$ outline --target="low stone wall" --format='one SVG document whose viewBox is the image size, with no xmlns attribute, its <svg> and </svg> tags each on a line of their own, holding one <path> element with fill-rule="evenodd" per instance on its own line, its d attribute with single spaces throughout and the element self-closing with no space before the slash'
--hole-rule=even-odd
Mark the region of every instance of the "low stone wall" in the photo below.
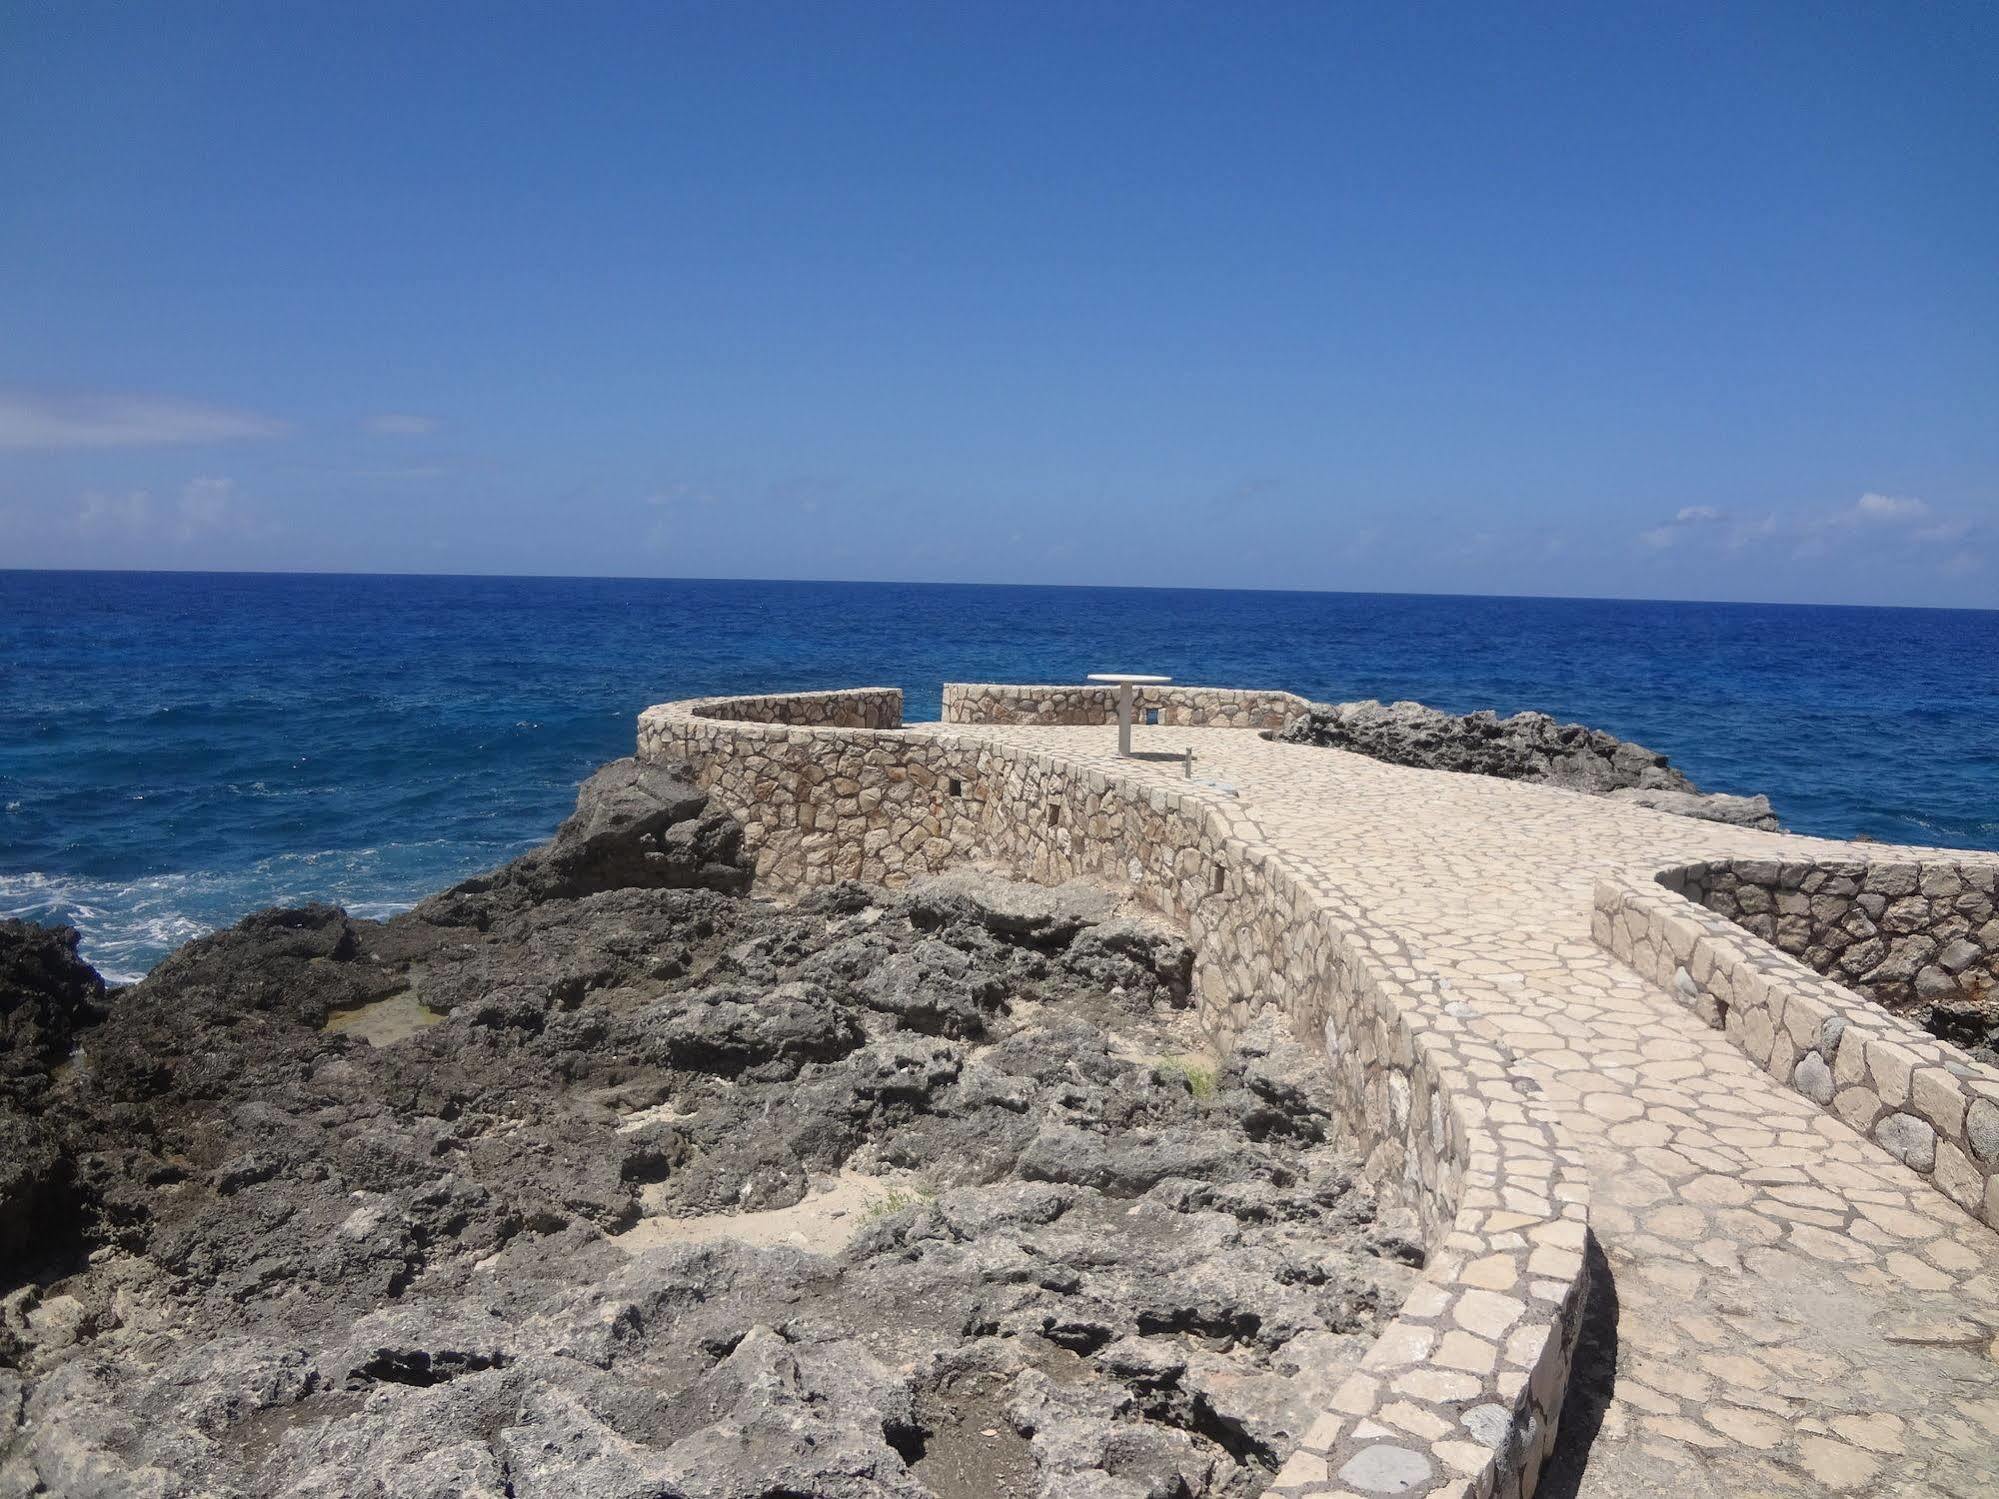
<svg viewBox="0 0 1999 1499">
<path fill-rule="evenodd" d="M 1115 686 L 975 684 L 952 683 L 943 687 L 943 723 L 1079 725 L 1115 724 L 1119 691 Z M 1136 722 L 1178 726 L 1277 729 L 1310 705 L 1307 699 L 1286 692 L 1174 686 L 1135 686 L 1132 705 Z"/>
<path fill-rule="evenodd" d="M 857 689 L 688 700 L 681 705 L 693 716 L 733 721 L 809 726 L 886 729 L 901 726 L 902 692 L 895 688 L 864 688 Z"/>
<path fill-rule="evenodd" d="M 1268 1006 L 1324 1045 L 1346 1120 L 1379 1188 L 1401 1196 L 1422 1223 L 1430 1256 L 1424 1278 L 1356 1371 L 1334 1390 L 1270 1492 L 1295 1497 L 1335 1488 L 1370 1493 L 1530 1495 L 1554 1438 L 1586 1286 L 1587 1189 L 1581 1161 L 1557 1143 L 1552 1112 L 1513 1087 L 1501 1039 L 1477 1033 L 1468 1012 L 1424 978 L 1395 934 L 1369 925 L 1292 871 L 1233 801 L 1216 793 L 1141 785 L 1105 763 L 1046 756 L 947 731 L 801 727 L 733 716 L 728 700 L 648 708 L 638 722 L 641 758 L 687 761 L 697 780 L 742 819 L 762 877 L 780 888 L 857 877 L 893 884 L 968 858 L 990 861 L 1047 884 L 1085 875 L 1122 886 L 1185 927 L 1197 953 L 1196 988 L 1203 1022 L 1224 1044 Z"/>
<path fill-rule="evenodd" d="M 1891 1009 L 1956 997 L 1999 985 L 1999 866 L 1949 863 L 1834 861 L 1812 863 L 1740 859 L 1690 865 L 1660 880 L 1822 973 L 1861 988 Z"/>
<path fill-rule="evenodd" d="M 687 761 L 696 776 L 744 825 L 746 846 L 756 858 L 758 881 L 782 889 L 860 879 L 893 887 L 961 860 L 989 856 L 985 804 L 993 793 L 990 769 L 981 767 L 975 752 L 955 750 L 892 728 L 865 726 L 803 726 L 769 718 L 736 718 L 730 710 L 738 702 L 763 703 L 763 698 L 670 703 L 647 709 L 638 720 L 638 755 L 646 761 Z"/>
<path fill-rule="evenodd" d="M 1597 881 L 1592 931 L 1598 944 L 1677 996 L 1767 1072 L 1871 1138 L 1974 1217 L 1999 1228 L 1999 1070 L 1984 1065 L 1776 949 L 1737 921 L 1755 920 L 1812 950 L 1808 932 L 1821 928 L 1810 902 L 1840 902 L 1860 910 L 1859 897 L 1875 893 L 1876 871 L 1863 863 L 1806 866 L 1734 861 L 1691 865 L 1657 876 L 1616 875 Z M 1878 878 L 1898 887 L 1913 868 L 1918 892 L 1926 875 L 1916 865 L 1884 865 Z M 1693 891 L 1725 900 L 1744 916 L 1735 919 L 1689 896 Z M 1832 904 L 1823 904 L 1827 926 L 1834 926 Z"/>
</svg>

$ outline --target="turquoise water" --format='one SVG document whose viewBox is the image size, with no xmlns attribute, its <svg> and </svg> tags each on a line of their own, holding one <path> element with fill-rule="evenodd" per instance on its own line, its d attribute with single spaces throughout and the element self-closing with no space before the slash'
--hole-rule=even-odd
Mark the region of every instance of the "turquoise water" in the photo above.
<svg viewBox="0 0 1999 1499">
<path fill-rule="evenodd" d="M 73 922 L 105 972 L 133 978 L 178 943 L 266 904 L 328 898 L 362 914 L 382 914 L 547 836 L 594 765 L 631 750 L 634 714 L 650 702 L 699 694 L 881 684 L 904 687 L 910 718 L 935 717 L 944 680 L 1076 681 L 1091 670 L 1153 670 L 1190 683 L 1284 687 L 1320 699 L 1413 697 L 1450 710 L 1541 708 L 1664 750 L 1706 789 L 1768 793 L 1790 827 L 1830 835 L 1999 849 L 1999 612 L 1165 590 L 676 581 L 0 572 L 0 912 Z"/>
</svg>

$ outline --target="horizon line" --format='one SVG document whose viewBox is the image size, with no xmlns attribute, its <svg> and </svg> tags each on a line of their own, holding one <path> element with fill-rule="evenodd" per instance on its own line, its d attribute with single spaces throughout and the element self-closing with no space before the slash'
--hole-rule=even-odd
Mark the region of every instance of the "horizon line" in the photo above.
<svg viewBox="0 0 1999 1499">
<path fill-rule="evenodd" d="M 1481 593 L 1411 590 L 1308 589 L 1261 586 L 991 582 L 914 579 L 814 578 L 546 573 L 367 571 L 328 569 L 68 568 L 0 567 L 0 575 L 175 577 L 316 578 L 638 583 L 728 583 L 874 587 L 991 588 L 1162 593 L 1253 593 L 1296 596 L 1469 599 L 1509 601 L 1644 604 L 1694 604 L 1723 607 L 1888 610 L 1951 613 L 1999 614 L 1999 606 L 1895 604 L 1714 598 L 1676 598 L 1636 595 Z"/>
</svg>

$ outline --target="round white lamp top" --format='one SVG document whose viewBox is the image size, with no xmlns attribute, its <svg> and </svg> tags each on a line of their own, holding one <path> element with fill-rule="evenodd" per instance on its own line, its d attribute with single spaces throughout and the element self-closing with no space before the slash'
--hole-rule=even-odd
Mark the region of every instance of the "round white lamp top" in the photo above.
<svg viewBox="0 0 1999 1499">
<path fill-rule="evenodd" d="M 1117 673 L 1094 673 L 1087 676 L 1086 681 L 1100 683 L 1139 685 L 1161 685 L 1170 683 L 1173 679 L 1169 676 Z"/>
</svg>

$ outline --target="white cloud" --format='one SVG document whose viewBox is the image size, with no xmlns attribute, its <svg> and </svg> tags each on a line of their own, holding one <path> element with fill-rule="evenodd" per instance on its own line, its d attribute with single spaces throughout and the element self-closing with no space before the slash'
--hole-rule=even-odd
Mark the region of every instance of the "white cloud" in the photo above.
<svg viewBox="0 0 1999 1499">
<path fill-rule="evenodd" d="M 1864 530 L 1876 536 L 1875 546 L 1892 539 L 1905 544 L 1955 543 L 1977 529 L 1970 519 L 1937 515 L 1925 500 L 1908 496 L 1895 496 L 1869 491 L 1850 504 L 1830 509 L 1767 514 L 1755 519 L 1737 517 L 1717 507 L 1705 505 L 1682 507 L 1671 520 L 1638 533 L 1638 541 L 1646 548 L 1661 552 L 1697 537 L 1705 538 L 1705 547 L 1727 557 L 1770 543 L 1788 548 L 1793 559 L 1822 558 L 1853 541 Z"/>
<path fill-rule="evenodd" d="M 148 492 L 141 490 L 118 495 L 90 491 L 79 498 L 75 520 L 76 529 L 85 536 L 94 537 L 115 533 L 128 536 L 142 533 L 149 525 L 151 500 Z"/>
<path fill-rule="evenodd" d="M 1675 545 L 1682 533 L 1693 528 L 1717 525 L 1726 520 L 1726 512 L 1717 507 L 1706 505 L 1696 505 L 1679 508 L 1672 520 L 1641 532 L 1638 539 L 1642 545 L 1655 550 L 1665 550 Z"/>
<path fill-rule="evenodd" d="M 1958 552 L 1943 562 L 1938 570 L 1946 577 L 1962 577 L 1978 571 L 1984 566 L 1984 557 L 1968 552 Z"/>
<path fill-rule="evenodd" d="M 1921 520 L 1929 515 L 1930 507 L 1924 500 L 1911 497 L 1899 497 L 1870 492 L 1862 495 L 1852 508 L 1855 518 L 1867 521 L 1885 521 L 1898 523 Z"/>
<path fill-rule="evenodd" d="M 202 477 L 191 480 L 183 487 L 178 507 L 177 536 L 183 541 L 192 539 L 197 534 L 222 528 L 230 518 L 235 485 L 231 479 L 219 477 Z"/>
<path fill-rule="evenodd" d="M 410 413 L 379 413 L 367 419 L 365 426 L 370 433 L 389 436 L 427 436 L 438 430 L 440 423 L 436 418 Z"/>
<path fill-rule="evenodd" d="M 278 436 L 287 430 L 285 424 L 254 414 L 169 397 L 117 395 L 61 396 L 18 390 L 0 392 L 0 451 L 207 443 Z"/>
<path fill-rule="evenodd" d="M 172 507 L 155 507 L 150 491 L 136 490 L 118 494 L 90 491 L 78 498 L 73 521 L 79 535 L 92 539 L 188 543 L 200 536 L 225 533 L 249 536 L 272 534 L 277 529 L 260 515 L 255 505 L 244 505 L 232 478 L 210 476 L 193 478 L 183 485 Z"/>
<path fill-rule="evenodd" d="M 1966 536 L 1972 528 L 1971 523 L 1963 519 L 1953 519 L 1922 527 L 1911 533 L 1913 541 L 1929 543 L 1945 543 L 1957 541 Z"/>
<path fill-rule="evenodd" d="M 1899 536 L 1915 544 L 1946 544 L 1960 541 L 1974 529 L 1973 522 L 1964 517 L 1936 516 L 1931 506 L 1921 498 L 1866 492 L 1850 506 L 1826 516 L 1806 519 L 1799 549 L 1799 555 L 1823 555 L 1833 540 L 1865 529 L 1880 535 Z"/>
</svg>

